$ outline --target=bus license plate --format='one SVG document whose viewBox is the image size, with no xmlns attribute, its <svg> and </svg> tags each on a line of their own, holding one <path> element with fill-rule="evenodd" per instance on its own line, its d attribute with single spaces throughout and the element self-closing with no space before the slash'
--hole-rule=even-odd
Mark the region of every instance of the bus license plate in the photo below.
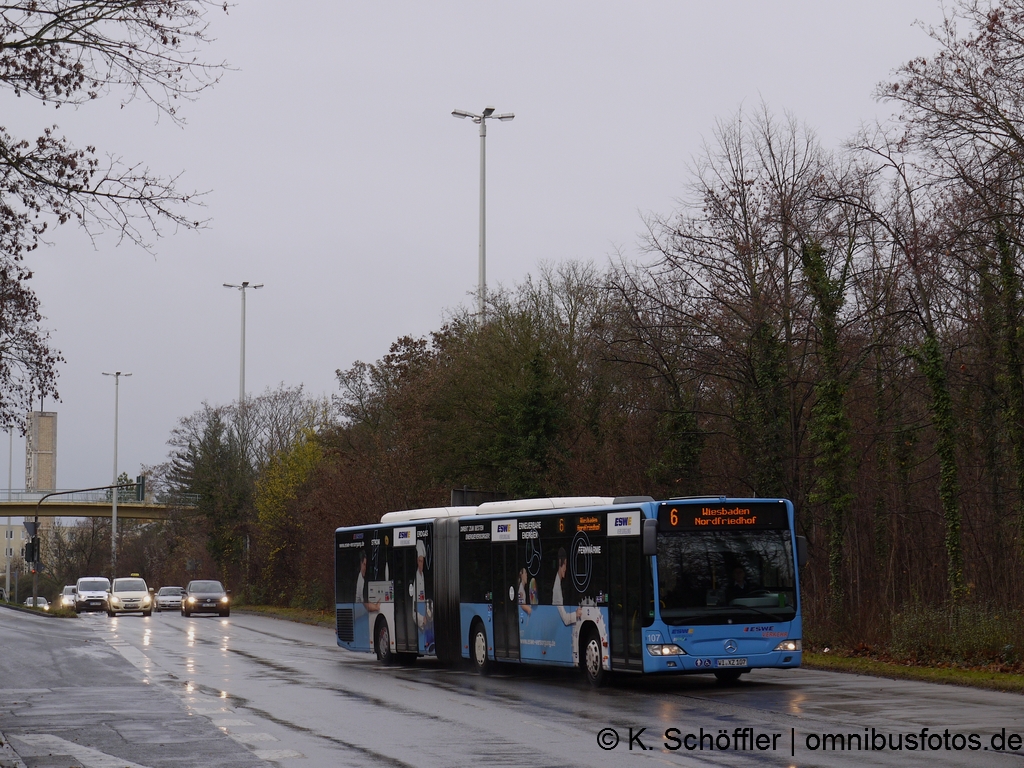
<svg viewBox="0 0 1024 768">
<path fill-rule="evenodd" d="M 725 658 L 723 659 L 716 659 L 716 667 L 746 667 L 748 663 L 746 658 Z"/>
</svg>

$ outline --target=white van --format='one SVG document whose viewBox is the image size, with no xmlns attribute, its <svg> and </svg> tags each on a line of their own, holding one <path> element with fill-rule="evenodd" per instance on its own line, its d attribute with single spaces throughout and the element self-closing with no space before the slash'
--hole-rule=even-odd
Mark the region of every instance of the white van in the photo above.
<svg viewBox="0 0 1024 768">
<path fill-rule="evenodd" d="M 104 577 L 83 577 L 78 580 L 76 585 L 75 608 L 77 614 L 85 611 L 107 611 L 107 599 L 110 588 L 110 581 Z"/>
</svg>

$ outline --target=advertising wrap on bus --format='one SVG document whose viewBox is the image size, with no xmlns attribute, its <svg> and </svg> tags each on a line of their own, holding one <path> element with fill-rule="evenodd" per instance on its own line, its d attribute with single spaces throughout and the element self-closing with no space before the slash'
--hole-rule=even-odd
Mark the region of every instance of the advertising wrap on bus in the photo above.
<svg viewBox="0 0 1024 768">
<path fill-rule="evenodd" d="M 372 651 L 385 663 L 397 657 L 436 656 L 449 663 L 468 658 L 480 672 L 497 662 L 580 667 L 594 684 L 603 682 L 608 672 L 659 673 L 707 672 L 729 681 L 756 667 L 799 667 L 802 643 L 796 542 L 792 506 L 788 501 L 709 498 L 661 502 L 649 501 L 573 507 L 564 499 L 560 508 L 528 509 L 529 501 L 488 504 L 447 513 L 427 509 L 418 521 L 415 511 L 398 513 L 402 521 L 335 531 L 337 642 L 352 651 Z"/>
</svg>

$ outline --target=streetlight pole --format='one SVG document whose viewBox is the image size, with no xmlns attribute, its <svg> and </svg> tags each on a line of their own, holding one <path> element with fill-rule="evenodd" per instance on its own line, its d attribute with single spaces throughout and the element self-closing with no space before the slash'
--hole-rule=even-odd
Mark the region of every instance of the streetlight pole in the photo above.
<svg viewBox="0 0 1024 768">
<path fill-rule="evenodd" d="M 479 205 L 479 253 L 478 276 L 478 322 L 482 325 L 485 319 L 486 285 L 486 196 L 485 171 L 486 119 L 496 119 L 502 121 L 508 121 L 514 119 L 514 113 L 494 114 L 496 108 L 488 106 L 479 115 L 458 109 L 452 111 L 452 115 L 461 119 L 469 118 L 480 126 L 480 182 Z"/>
<path fill-rule="evenodd" d="M 245 355 L 246 345 L 245 341 L 246 321 L 246 289 L 250 288 L 256 290 L 265 286 L 262 284 L 250 285 L 249 281 L 243 281 L 240 285 L 228 284 L 226 283 L 222 285 L 225 287 L 239 290 L 241 294 L 241 340 L 240 363 L 239 409 L 244 406 L 245 394 Z"/>
<path fill-rule="evenodd" d="M 10 563 L 13 552 L 13 539 L 9 538 L 11 535 L 11 516 L 8 515 L 4 538 L 5 570 L 5 594 L 10 601 Z M 11 494 L 13 459 L 13 425 L 9 430 L 9 463 L 7 501 L 11 502 Z"/>
<path fill-rule="evenodd" d="M 103 372 L 104 376 L 113 376 L 115 380 L 115 401 L 114 426 L 113 487 L 118 485 L 118 465 L 117 461 L 118 447 L 118 422 L 119 400 L 119 380 L 121 376 L 129 377 L 133 374 L 119 371 L 111 373 Z M 116 578 L 116 568 L 117 548 L 116 544 L 117 526 L 117 498 L 119 490 L 115 487 L 111 490 L 112 500 L 112 524 L 111 547 L 111 579 Z"/>
</svg>

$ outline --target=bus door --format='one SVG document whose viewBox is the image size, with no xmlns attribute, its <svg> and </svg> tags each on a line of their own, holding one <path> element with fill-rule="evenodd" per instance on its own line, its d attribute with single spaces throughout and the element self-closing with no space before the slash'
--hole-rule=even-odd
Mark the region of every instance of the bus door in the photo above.
<svg viewBox="0 0 1024 768">
<path fill-rule="evenodd" d="M 643 663 L 641 654 L 643 617 L 641 540 L 639 536 L 609 536 L 608 541 L 609 558 L 608 564 L 611 664 L 614 669 L 643 671 Z"/>
<path fill-rule="evenodd" d="M 394 529 L 395 545 L 392 550 L 394 566 L 394 617 L 395 625 L 394 629 L 396 652 L 405 652 L 414 653 L 419 651 L 418 634 L 415 613 L 416 609 L 415 582 L 417 567 L 417 553 L 415 545 L 415 527 L 403 529 L 399 528 Z"/>
<path fill-rule="evenodd" d="M 494 655 L 496 659 L 519 660 L 520 650 L 518 592 L 518 575 L 515 543 L 500 543 L 492 545 L 492 568 Z"/>
</svg>

